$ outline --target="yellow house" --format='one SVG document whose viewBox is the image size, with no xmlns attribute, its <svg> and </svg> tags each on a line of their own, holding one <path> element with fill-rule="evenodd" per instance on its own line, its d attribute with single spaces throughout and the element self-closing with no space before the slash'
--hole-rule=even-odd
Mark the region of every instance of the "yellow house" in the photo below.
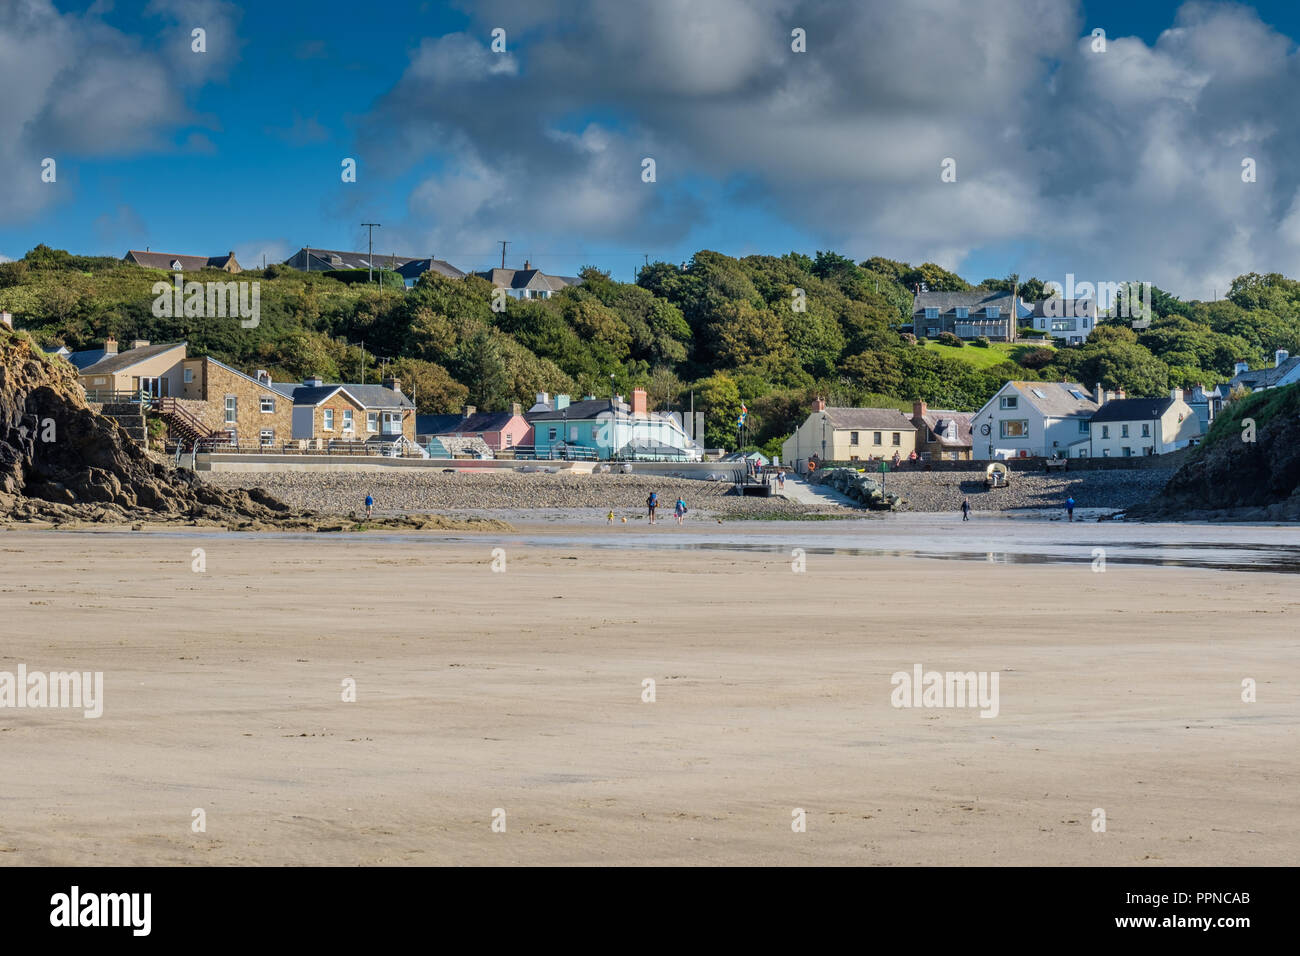
<svg viewBox="0 0 1300 956">
<path fill-rule="evenodd" d="M 186 355 L 186 342 L 152 345 L 148 340 L 135 340 L 129 349 L 119 352 L 116 339 L 108 338 L 103 349 L 71 353 L 67 359 L 78 368 L 80 384 L 86 389 L 89 401 L 103 401 L 108 396 L 129 393 L 137 395 L 142 391 L 151 396 L 179 396 L 183 390 L 182 370 Z"/>
<path fill-rule="evenodd" d="M 917 426 L 903 413 L 896 409 L 829 407 L 819 398 L 808 417 L 782 445 L 782 461 L 801 472 L 806 471 L 808 460 L 829 461 L 863 461 L 898 458 L 907 459 L 916 449 Z"/>
</svg>

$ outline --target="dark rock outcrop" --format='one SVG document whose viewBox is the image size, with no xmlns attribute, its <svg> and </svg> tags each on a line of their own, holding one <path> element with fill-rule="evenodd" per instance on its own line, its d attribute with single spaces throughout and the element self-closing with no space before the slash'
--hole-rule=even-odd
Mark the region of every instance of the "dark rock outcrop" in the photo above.
<svg viewBox="0 0 1300 956">
<path fill-rule="evenodd" d="M 1254 441 L 1247 441 L 1235 432 L 1203 447 L 1175 473 L 1160 494 L 1148 502 L 1128 510 L 1125 517 L 1141 520 L 1182 520 L 1289 521 L 1300 520 L 1300 416 L 1289 410 L 1275 415 L 1256 430 Z M 1223 414 L 1241 415 L 1228 409 Z"/>
</svg>

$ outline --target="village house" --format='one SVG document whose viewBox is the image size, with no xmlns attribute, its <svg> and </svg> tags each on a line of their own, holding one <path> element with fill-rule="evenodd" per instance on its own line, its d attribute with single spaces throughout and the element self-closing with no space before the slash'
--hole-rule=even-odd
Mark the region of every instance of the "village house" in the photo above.
<svg viewBox="0 0 1300 956">
<path fill-rule="evenodd" d="M 496 288 L 505 290 L 508 295 L 521 299 L 547 299 L 565 287 L 580 285 L 583 281 L 577 277 L 550 276 L 532 267 L 530 262 L 526 260 L 523 269 L 494 268 L 490 270 L 472 273 L 487 280 Z"/>
<path fill-rule="evenodd" d="M 946 331 L 963 339 L 988 338 L 992 341 L 1015 342 L 1020 323 L 1033 315 L 1033 309 L 1017 296 L 997 291 L 975 290 L 967 292 L 915 292 L 912 313 L 912 330 L 917 336 L 933 339 Z"/>
<path fill-rule="evenodd" d="M 687 432 L 677 416 L 649 410 L 646 390 L 634 388 L 630 405 L 617 396 L 611 399 L 586 398 L 572 403 L 567 395 L 558 395 L 552 400 L 547 393 L 538 393 L 537 402 L 524 416 L 534 430 L 532 440 L 537 458 L 623 459 L 697 461 L 703 460 L 704 450 Z"/>
<path fill-rule="evenodd" d="M 124 257 L 124 261 L 143 267 L 167 270 L 171 272 L 195 272 L 205 269 L 216 269 L 230 273 L 238 273 L 242 271 L 232 250 L 223 256 L 210 257 L 131 250 Z"/>
<path fill-rule="evenodd" d="M 947 410 L 929 409 L 924 401 L 915 401 L 913 407 L 912 422 L 917 430 L 916 448 L 922 460 L 971 460 L 973 446 L 971 425 L 972 413 Z"/>
<path fill-rule="evenodd" d="M 973 458 L 982 459 L 1002 459 L 1018 457 L 1085 457 L 1089 454 L 1090 420 L 1099 407 L 1090 392 L 1081 385 L 1072 383 L 1009 381 L 972 417 Z"/>
<path fill-rule="evenodd" d="M 1262 369 L 1250 370 L 1246 362 L 1237 362 L 1235 369 L 1235 374 L 1230 383 L 1230 388 L 1241 387 L 1253 392 L 1289 385 L 1300 381 L 1300 356 L 1291 357 L 1288 351 L 1280 349 L 1275 352 L 1274 366 Z"/>
<path fill-rule="evenodd" d="M 1208 433 L 1210 427 L 1229 399 L 1231 387 L 1228 383 L 1211 386 L 1197 385 L 1183 398 L 1196 415 L 1200 423 L 1201 433 Z"/>
<path fill-rule="evenodd" d="M 448 443 L 444 439 L 479 438 L 491 452 L 508 451 L 518 447 L 532 445 L 532 427 L 524 417 L 520 403 L 513 403 L 509 410 L 501 412 L 479 412 L 474 405 L 464 405 L 461 416 L 420 416 L 417 420 L 417 441 L 424 445 L 429 443 L 422 438 L 439 439 L 445 448 Z M 434 421 L 434 419 L 453 419 L 450 421 Z"/>
<path fill-rule="evenodd" d="M 103 348 L 68 353 L 65 358 L 78 369 L 78 380 L 87 393 L 87 399 L 95 403 L 121 398 L 127 393 L 152 397 L 179 395 L 183 384 L 182 367 L 186 354 L 186 342 L 153 345 L 147 340 L 134 340 L 129 349 L 119 352 L 117 340 L 109 336 Z"/>
<path fill-rule="evenodd" d="M 1203 433 L 1198 416 L 1185 401 L 1182 389 L 1172 389 L 1169 396 L 1158 398 L 1119 398 L 1109 401 L 1104 395 L 1102 405 L 1091 417 L 1089 454 L 1093 457 L 1137 457 L 1162 454 L 1186 447 L 1200 438 Z"/>
<path fill-rule="evenodd" d="M 891 459 L 897 454 L 900 459 L 908 459 L 917 448 L 917 426 L 898 409 L 832 407 L 823 400 L 817 398 L 808 417 L 782 445 L 781 460 L 801 473 L 806 471 L 809 460 L 828 461 L 862 461 L 876 459 Z"/>
<path fill-rule="evenodd" d="M 1046 333 L 1047 337 L 1069 345 L 1079 345 L 1084 343 L 1096 325 L 1097 312 L 1095 299 L 1067 299 L 1056 298 L 1034 301 L 1029 319 L 1029 327 Z"/>
</svg>

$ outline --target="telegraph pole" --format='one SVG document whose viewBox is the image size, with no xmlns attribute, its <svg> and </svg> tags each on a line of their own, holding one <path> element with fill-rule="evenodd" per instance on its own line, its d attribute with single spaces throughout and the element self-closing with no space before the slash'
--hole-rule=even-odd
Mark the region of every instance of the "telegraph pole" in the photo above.
<svg viewBox="0 0 1300 956">
<path fill-rule="evenodd" d="M 369 269 L 368 274 L 368 282 L 373 281 L 373 228 L 381 226 L 379 223 L 362 223 L 361 225 L 369 228 L 368 265 Z"/>
<path fill-rule="evenodd" d="M 502 249 L 501 266 L 502 270 L 506 268 L 506 248 L 508 244 L 508 241 L 500 241 Z"/>
</svg>

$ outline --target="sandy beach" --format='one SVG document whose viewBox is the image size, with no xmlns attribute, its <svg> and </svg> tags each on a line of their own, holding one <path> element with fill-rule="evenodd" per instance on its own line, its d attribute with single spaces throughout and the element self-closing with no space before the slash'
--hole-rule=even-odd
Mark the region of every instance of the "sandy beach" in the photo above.
<svg viewBox="0 0 1300 956">
<path fill-rule="evenodd" d="M 1294 865 L 1300 705 L 1300 577 L 1292 573 L 1126 564 L 1118 556 L 1232 538 L 1232 529 L 1001 521 L 1003 539 L 1033 539 L 1064 563 L 996 559 L 988 528 L 938 522 L 922 529 L 955 553 L 989 552 L 990 560 L 945 560 L 838 548 L 867 526 L 896 537 L 909 526 L 855 521 L 852 528 L 727 525 L 717 547 L 706 548 L 708 527 L 523 526 L 516 534 L 242 535 L 228 533 L 0 531 L 0 671 L 103 671 L 103 716 L 93 720 L 72 709 L 0 708 L 0 864 L 809 864 Z M 891 674 L 924 670 L 997 673 L 1001 695 L 996 718 L 971 708 L 893 707 Z M 1250 528 L 1237 536 L 1295 552 L 1295 529 Z M 1093 570 L 1093 535 L 1110 535 L 1117 555 L 1103 574 Z M 1242 702 L 1245 678 L 1256 681 L 1257 702 Z M 806 811 L 806 833 L 791 830 L 796 809 Z M 643 702 L 643 680 L 654 680 L 655 702 Z M 1095 809 L 1105 810 L 1105 832 L 1094 832 Z M 356 701 L 343 701 L 346 680 L 355 680 Z M 504 810 L 505 832 L 493 832 L 495 810 Z M 191 828 L 201 808 L 207 830 Z"/>
</svg>

